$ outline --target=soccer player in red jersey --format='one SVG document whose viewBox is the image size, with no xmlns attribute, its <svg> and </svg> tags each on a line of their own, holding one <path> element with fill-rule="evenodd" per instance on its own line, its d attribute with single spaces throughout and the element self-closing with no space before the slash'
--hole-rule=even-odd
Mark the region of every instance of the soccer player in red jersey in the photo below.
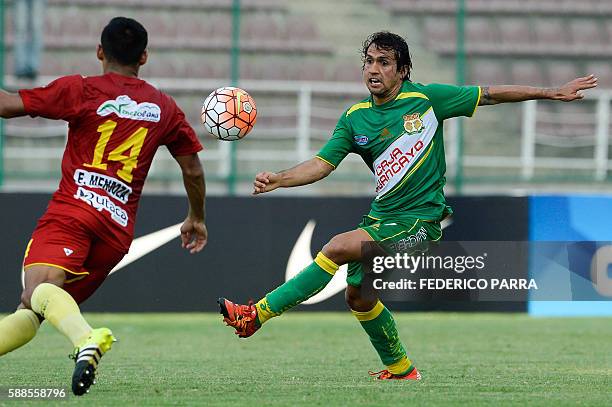
<svg viewBox="0 0 612 407">
<path fill-rule="evenodd" d="M 0 356 L 29 342 L 35 335 L 42 320 L 46 320 L 71 340 L 75 348 L 75 368 L 72 379 L 72 390 L 77 395 L 85 394 L 94 382 L 96 369 L 102 355 L 109 350 L 115 339 L 108 328 L 92 329 L 81 314 L 78 305 L 92 295 L 113 268 L 128 251 L 133 238 L 134 222 L 143 185 L 158 146 L 165 145 L 181 167 L 190 209 L 181 228 L 182 246 L 193 254 L 201 251 L 207 242 L 204 205 L 205 197 L 204 173 L 197 154 L 202 148 L 194 131 L 173 99 L 137 77 L 139 69 L 147 60 L 147 30 L 134 19 L 115 17 L 103 30 L 96 54 L 102 65 L 104 75 L 89 77 L 76 75 L 61 77 L 44 87 L 19 91 L 18 95 L 0 91 L 0 116 L 6 118 L 28 115 L 68 121 L 69 125 L 68 139 L 62 162 L 62 177 L 45 213 L 40 219 L 26 250 L 24 261 L 25 285 L 17 311 L 0 321 Z"/>
</svg>

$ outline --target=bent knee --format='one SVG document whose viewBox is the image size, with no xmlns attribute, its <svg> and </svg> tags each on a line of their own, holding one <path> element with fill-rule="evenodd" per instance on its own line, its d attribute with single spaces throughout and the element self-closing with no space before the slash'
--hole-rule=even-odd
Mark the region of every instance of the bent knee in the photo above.
<svg viewBox="0 0 612 407">
<path fill-rule="evenodd" d="M 378 301 L 378 299 L 375 293 L 362 293 L 362 287 L 355 287 L 348 285 L 345 291 L 345 300 L 350 309 L 355 311 L 364 312 L 370 311 L 374 308 Z"/>
<path fill-rule="evenodd" d="M 28 289 L 24 289 L 20 297 L 22 306 L 28 309 L 31 309 L 31 299 L 33 291 L 34 290 Z"/>
<path fill-rule="evenodd" d="M 353 287 L 349 286 L 348 285 L 345 291 L 345 300 L 348 306 L 353 310 L 354 310 L 357 305 L 358 301 L 361 297 L 351 289 Z"/>
<path fill-rule="evenodd" d="M 22 292 L 20 299 L 21 299 L 21 303 L 26 307 L 24 308 L 32 309 L 32 299 L 33 295 L 37 288 L 44 284 L 49 284 L 55 286 L 61 287 L 64 285 L 56 281 L 50 280 L 48 281 L 43 281 L 38 284 L 26 284 L 26 288 Z"/>
<path fill-rule="evenodd" d="M 346 263 L 351 254 L 350 251 L 348 242 L 340 236 L 335 236 L 323 247 L 322 251 L 324 255 L 334 262 L 339 265 Z"/>
</svg>

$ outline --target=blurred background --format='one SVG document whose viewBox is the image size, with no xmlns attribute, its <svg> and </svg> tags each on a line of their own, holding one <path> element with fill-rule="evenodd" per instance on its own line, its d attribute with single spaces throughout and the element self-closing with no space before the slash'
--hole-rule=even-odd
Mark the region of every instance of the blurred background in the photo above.
<svg viewBox="0 0 612 407">
<path fill-rule="evenodd" d="M 140 75 L 177 99 L 207 149 L 202 154 L 211 195 L 248 195 L 254 173 L 263 170 L 280 170 L 312 157 L 326 141 L 343 109 L 368 95 L 361 81 L 360 45 L 370 33 L 385 29 L 405 36 L 412 50 L 414 81 L 485 85 L 510 84 L 558 86 L 578 76 L 594 73 L 599 77 L 600 88 L 586 93 L 585 101 L 569 104 L 542 102 L 479 108 L 473 119 L 447 121 L 446 135 L 449 195 L 492 194 L 524 195 L 539 192 L 611 192 L 610 175 L 610 89 L 612 85 L 612 2 L 607 0 L 338 0 L 285 1 L 281 0 L 47 0 L 26 30 L 31 37 L 39 30 L 42 43 L 39 67 L 33 72 L 19 72 L 15 64 L 16 46 L 20 38 L 16 5 L 22 0 L 3 0 L 0 63 L 4 88 L 11 90 L 45 84 L 59 76 L 77 73 L 94 76 L 102 71 L 94 53 L 103 26 L 115 15 L 137 18 L 149 31 L 149 60 Z M 67 130 L 65 123 L 39 119 L 23 118 L 2 122 L 0 180 L 3 191 L 51 191 L 56 188 Z M 235 84 L 247 90 L 257 101 L 258 121 L 252 133 L 239 143 L 220 142 L 208 135 L 200 123 L 201 102 L 214 88 Z M 372 176 L 358 157 L 349 157 L 327 181 L 281 193 L 313 195 L 374 195 Z M 144 192 L 181 193 L 180 173 L 169 153 L 157 155 Z"/>
</svg>

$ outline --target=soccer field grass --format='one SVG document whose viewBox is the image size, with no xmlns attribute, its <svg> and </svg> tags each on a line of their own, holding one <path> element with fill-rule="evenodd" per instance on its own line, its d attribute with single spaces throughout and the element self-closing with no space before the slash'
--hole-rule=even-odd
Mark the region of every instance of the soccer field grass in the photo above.
<svg viewBox="0 0 612 407">
<path fill-rule="evenodd" d="M 88 395 L 78 398 L 70 396 L 67 404 L 106 405 L 325 405 L 428 405 L 497 405 L 582 405 L 603 406 L 612 404 L 612 318 L 555 319 L 531 318 L 525 315 L 406 313 L 396 315 L 401 336 L 423 377 L 422 382 L 376 381 L 368 376 L 368 370 L 379 370 L 383 367 L 359 324 L 349 313 L 305 313 L 293 312 L 270 322 L 251 339 L 237 339 L 229 328 L 222 326 L 220 315 L 210 314 L 87 314 L 92 325 L 111 327 L 119 341 L 101 363 L 98 382 Z M 36 339 L 25 347 L 0 358 L 0 386 L 5 393 L 7 388 L 68 387 L 73 364 L 67 357 L 71 350 L 67 341 L 49 326 L 43 326 Z M 4 393 L 0 398 L 0 404 L 9 403 Z"/>
</svg>

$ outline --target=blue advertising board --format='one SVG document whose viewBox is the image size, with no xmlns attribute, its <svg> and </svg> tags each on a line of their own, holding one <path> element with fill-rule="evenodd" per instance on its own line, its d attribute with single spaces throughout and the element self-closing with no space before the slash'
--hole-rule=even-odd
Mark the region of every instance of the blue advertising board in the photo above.
<svg viewBox="0 0 612 407">
<path fill-rule="evenodd" d="M 529 315 L 540 316 L 595 316 L 612 315 L 612 242 L 612 196 L 535 196 L 530 198 L 530 239 L 533 243 L 530 259 L 530 276 L 548 282 L 547 286 L 556 289 L 554 298 L 564 300 L 550 301 L 543 297 L 532 294 L 528 304 Z M 536 242 L 556 242 L 545 244 Z"/>
</svg>

